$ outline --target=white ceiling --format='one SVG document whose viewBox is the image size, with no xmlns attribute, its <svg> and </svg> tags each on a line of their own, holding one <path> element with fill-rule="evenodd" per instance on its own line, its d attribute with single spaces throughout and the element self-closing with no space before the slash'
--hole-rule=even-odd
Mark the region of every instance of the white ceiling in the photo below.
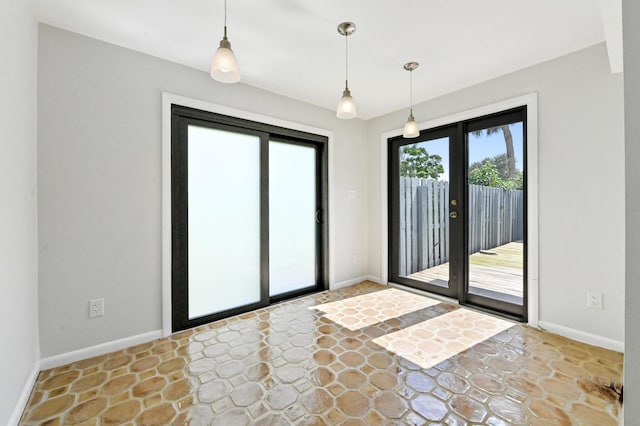
<svg viewBox="0 0 640 426">
<path fill-rule="evenodd" d="M 414 73 L 414 99 L 417 103 L 605 41 L 605 33 L 617 36 L 616 17 L 611 18 L 611 5 L 621 0 L 269 0 L 228 0 L 228 19 L 229 39 L 240 64 L 242 83 L 334 110 L 344 88 L 344 38 L 337 33 L 336 26 L 343 21 L 354 21 L 358 30 L 349 39 L 349 84 L 361 118 L 368 119 L 407 107 L 409 100 L 409 75 L 401 66 L 412 59 L 421 65 Z M 39 21 L 208 72 L 211 59 L 222 35 L 224 0 L 35 0 L 36 14 Z M 605 10 L 605 24 L 601 10 Z"/>
</svg>

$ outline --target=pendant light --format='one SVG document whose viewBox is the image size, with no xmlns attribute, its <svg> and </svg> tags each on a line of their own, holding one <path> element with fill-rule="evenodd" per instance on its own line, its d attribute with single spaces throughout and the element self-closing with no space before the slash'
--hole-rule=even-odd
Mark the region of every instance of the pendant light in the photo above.
<svg viewBox="0 0 640 426">
<path fill-rule="evenodd" d="M 342 97 L 339 102 L 336 116 L 340 119 L 350 119 L 355 118 L 357 114 L 355 102 L 354 102 L 348 87 L 348 36 L 354 33 L 356 29 L 355 23 L 349 22 L 343 22 L 338 27 L 338 32 L 345 37 L 345 88 Z"/>
<path fill-rule="evenodd" d="M 414 118 L 412 108 L 413 104 L 412 95 L 412 72 L 420 65 L 416 62 L 409 62 L 404 65 L 404 69 L 410 72 L 410 113 L 407 121 L 404 126 L 403 131 L 403 138 L 414 138 L 418 137 L 420 132 L 417 124 Z"/>
<path fill-rule="evenodd" d="M 219 47 L 216 51 L 212 61 L 210 75 L 214 80 L 224 83 L 237 83 L 240 79 L 240 75 L 238 63 L 227 37 L 227 27 L 226 23 L 227 17 L 227 2 L 224 0 L 224 35 L 220 42 Z"/>
</svg>

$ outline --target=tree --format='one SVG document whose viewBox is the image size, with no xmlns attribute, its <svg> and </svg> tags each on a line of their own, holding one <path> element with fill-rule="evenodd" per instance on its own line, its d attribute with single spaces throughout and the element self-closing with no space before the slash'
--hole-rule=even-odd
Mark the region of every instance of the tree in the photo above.
<svg viewBox="0 0 640 426">
<path fill-rule="evenodd" d="M 414 145 L 402 147 L 401 154 L 400 170 L 401 176 L 408 177 L 429 178 L 436 179 L 444 172 L 444 168 L 442 164 L 442 157 L 438 155 L 430 155 L 424 147 L 418 147 L 415 143 Z"/>
<path fill-rule="evenodd" d="M 501 179 L 505 180 L 509 180 L 508 160 L 507 155 L 503 153 L 492 157 L 486 158 L 482 160 L 472 163 L 469 167 L 470 172 L 477 168 L 482 166 L 485 161 L 489 161 L 493 163 L 496 167 L 498 173 Z"/>
<path fill-rule="evenodd" d="M 481 136 L 485 131 L 487 136 L 494 134 L 500 131 L 502 131 L 505 142 L 507 165 L 507 174 L 506 179 L 513 180 L 517 180 L 517 174 L 515 164 L 515 156 L 513 144 L 513 140 L 511 132 L 508 125 L 501 125 L 503 126 L 492 127 L 482 130 L 471 132 L 476 136 Z"/>
<path fill-rule="evenodd" d="M 502 187 L 503 180 L 500 177 L 496 165 L 488 159 L 485 159 L 483 163 L 479 166 L 469 171 L 469 184 L 493 187 Z"/>
<path fill-rule="evenodd" d="M 498 167 L 494 161 L 494 159 L 501 156 L 497 156 L 492 158 L 487 158 L 483 160 L 472 164 L 469 171 L 469 184 L 493 187 L 497 187 L 512 190 L 522 190 L 524 186 L 523 173 L 517 170 L 515 179 L 507 179 L 502 177 Z"/>
</svg>

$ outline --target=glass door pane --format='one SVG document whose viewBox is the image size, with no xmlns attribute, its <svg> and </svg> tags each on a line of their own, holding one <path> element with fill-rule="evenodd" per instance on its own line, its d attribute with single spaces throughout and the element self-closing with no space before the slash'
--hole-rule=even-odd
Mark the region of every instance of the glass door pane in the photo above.
<svg viewBox="0 0 640 426">
<path fill-rule="evenodd" d="M 316 286 L 317 232 L 317 192 L 316 175 L 317 151 L 315 147 L 276 141 L 269 141 L 269 272 L 270 297 Z"/>
<path fill-rule="evenodd" d="M 259 302 L 261 298 L 260 259 L 260 136 L 189 125 L 188 130 L 188 318 L 192 319 Z"/>
<path fill-rule="evenodd" d="M 448 160 L 449 156 L 449 137 L 402 146 L 400 150 L 400 264 L 400 275 L 409 278 L 445 288 L 449 286 L 449 212 L 448 206 L 449 188 Z"/>
<path fill-rule="evenodd" d="M 524 180 L 524 134 L 523 121 L 479 129 L 467 133 L 468 149 L 468 212 L 468 293 L 488 299 L 503 307 L 510 305 L 523 306 L 524 294 L 524 239 L 525 207 Z"/>
</svg>

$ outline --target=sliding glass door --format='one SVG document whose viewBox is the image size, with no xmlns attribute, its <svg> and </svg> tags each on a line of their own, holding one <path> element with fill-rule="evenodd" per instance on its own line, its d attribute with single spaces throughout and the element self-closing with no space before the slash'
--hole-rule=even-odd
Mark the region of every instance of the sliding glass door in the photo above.
<svg viewBox="0 0 640 426">
<path fill-rule="evenodd" d="M 389 174 L 389 281 L 457 299 L 462 303 L 476 306 L 522 320 L 526 320 L 526 135 L 525 107 L 424 131 L 416 139 L 390 138 L 388 148 Z"/>
<path fill-rule="evenodd" d="M 261 261 L 261 227 L 260 202 L 261 198 L 260 151 L 266 136 L 258 133 L 243 133 L 193 125 L 187 125 L 188 144 L 187 181 L 187 225 L 188 319 L 194 319 L 246 306 L 256 307 L 265 303 L 260 273 Z M 224 291 L 211 283 L 234 283 L 225 286 Z"/>
<path fill-rule="evenodd" d="M 270 278 L 269 295 L 274 298 L 316 286 L 317 230 L 320 221 L 318 207 L 318 195 L 316 190 L 317 172 L 316 166 L 318 154 L 315 146 L 297 144 L 274 140 L 269 143 L 269 230 L 270 234 L 269 243 L 269 274 Z"/>
<path fill-rule="evenodd" d="M 174 331 L 179 330 L 265 306 L 272 302 L 326 288 L 327 224 L 324 215 L 327 197 L 326 137 L 246 121 L 174 105 L 172 109 L 172 314 Z"/>
</svg>

